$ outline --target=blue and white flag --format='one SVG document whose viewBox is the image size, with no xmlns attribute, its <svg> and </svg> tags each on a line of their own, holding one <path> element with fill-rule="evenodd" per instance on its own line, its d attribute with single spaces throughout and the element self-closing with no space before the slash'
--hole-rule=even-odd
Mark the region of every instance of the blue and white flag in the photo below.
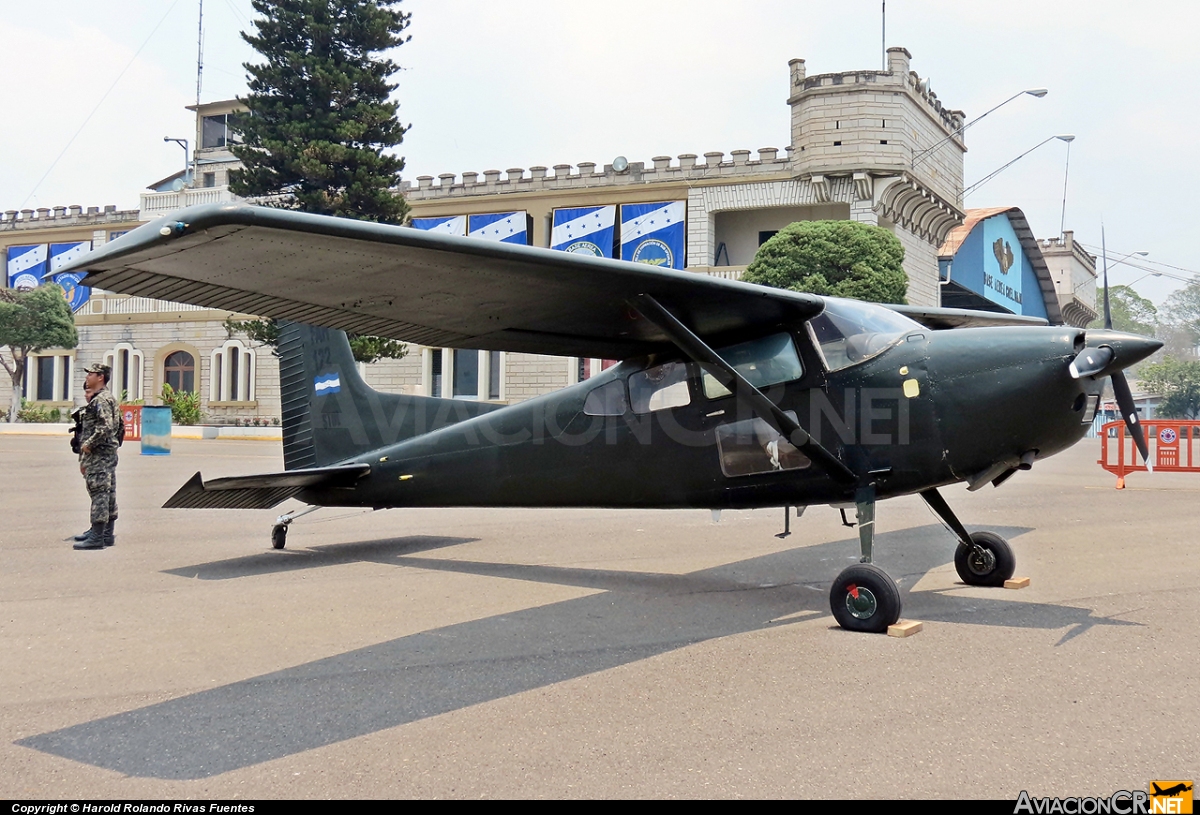
<svg viewBox="0 0 1200 815">
<path fill-rule="evenodd" d="M 413 228 L 444 234 L 462 236 L 466 235 L 466 215 L 432 218 L 413 218 L 412 223 Z"/>
<path fill-rule="evenodd" d="M 614 232 L 616 209 L 614 205 L 608 206 L 554 209 L 551 248 L 558 250 L 609 258 L 613 258 Z"/>
<path fill-rule="evenodd" d="M 645 263 L 665 268 L 684 269 L 684 250 L 686 205 L 683 201 L 644 204 L 627 204 L 621 206 L 621 259 Z"/>
<path fill-rule="evenodd" d="M 340 375 L 337 372 L 325 374 L 314 377 L 314 387 L 316 395 L 325 395 L 340 392 Z"/>
<path fill-rule="evenodd" d="M 468 219 L 468 237 L 524 245 L 528 245 L 528 216 L 526 211 L 511 212 L 476 215 L 470 215 Z"/>
<path fill-rule="evenodd" d="M 87 272 L 75 272 L 56 275 L 56 271 L 91 250 L 92 246 L 91 240 L 74 243 L 49 244 L 49 275 L 51 280 L 63 288 L 66 298 L 73 312 L 79 310 L 89 299 L 91 292 L 90 287 L 78 285 Z"/>
<path fill-rule="evenodd" d="M 7 250 L 7 273 L 8 287 L 14 289 L 30 289 L 41 285 L 42 279 L 48 270 L 48 247 L 45 243 L 36 245 L 10 246 Z"/>
</svg>

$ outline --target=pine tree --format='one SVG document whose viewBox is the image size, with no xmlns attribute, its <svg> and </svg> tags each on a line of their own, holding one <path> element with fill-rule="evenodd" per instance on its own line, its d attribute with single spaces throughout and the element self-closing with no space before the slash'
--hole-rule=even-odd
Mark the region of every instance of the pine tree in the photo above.
<svg viewBox="0 0 1200 815">
<path fill-rule="evenodd" d="M 278 197 L 271 203 L 304 212 L 395 224 L 403 223 L 409 206 L 395 189 L 405 160 L 384 151 L 400 144 L 407 129 L 396 118 L 398 104 L 388 98 L 396 86 L 387 81 L 399 66 L 378 54 L 410 40 L 403 34 L 412 16 L 396 9 L 401 0 L 251 0 L 255 11 L 263 16 L 253 22 L 258 34 L 241 34 L 266 60 L 261 64 L 247 64 L 250 94 L 238 100 L 248 109 L 233 124 L 243 143 L 230 146 L 244 167 L 230 172 L 230 190 L 241 197 Z M 388 338 L 351 336 L 350 341 L 356 360 L 365 362 L 406 356 L 407 346 Z M 275 320 L 229 321 L 225 325 L 228 334 L 244 333 L 254 341 L 276 349 L 279 328 Z"/>
<path fill-rule="evenodd" d="M 247 64 L 250 94 L 238 100 L 249 110 L 234 125 L 244 142 L 231 148 L 244 167 L 230 173 L 230 191 L 243 197 L 282 196 L 279 205 L 306 212 L 397 224 L 402 222 L 409 208 L 395 188 L 405 160 L 384 151 L 401 144 L 406 129 L 396 118 L 398 104 L 388 98 L 396 86 L 387 80 L 399 67 L 380 53 L 409 41 L 404 34 L 412 15 L 397 10 L 400 0 L 251 0 L 260 17 L 253 22 L 257 33 L 241 36 L 265 58 L 261 64 Z"/>
</svg>

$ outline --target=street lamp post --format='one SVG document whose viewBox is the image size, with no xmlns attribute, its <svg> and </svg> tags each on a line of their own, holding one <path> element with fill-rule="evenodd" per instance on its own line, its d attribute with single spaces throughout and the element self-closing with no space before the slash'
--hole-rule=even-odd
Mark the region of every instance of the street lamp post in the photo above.
<svg viewBox="0 0 1200 815">
<path fill-rule="evenodd" d="M 190 163 L 189 144 L 188 140 L 184 139 L 168 137 L 164 137 L 163 142 L 174 142 L 181 146 L 185 154 L 185 183 L 186 181 L 186 174 Z"/>
<path fill-rule="evenodd" d="M 975 191 L 1009 167 L 1024 157 L 1050 141 L 1057 139 L 1069 144 L 1076 137 L 1072 134 L 1061 134 L 1049 137 L 1016 157 L 972 185 L 963 190 L 962 195 L 964 199 L 970 194 Z"/>
<path fill-rule="evenodd" d="M 973 120 L 954 131 L 930 147 L 914 155 L 909 168 L 913 169 L 932 154 L 936 149 L 952 139 L 962 134 L 967 129 L 980 121 L 991 113 L 1023 95 L 1030 95 L 1036 98 L 1041 98 L 1048 94 L 1048 90 L 1044 88 L 1035 88 L 1020 91 Z"/>
</svg>

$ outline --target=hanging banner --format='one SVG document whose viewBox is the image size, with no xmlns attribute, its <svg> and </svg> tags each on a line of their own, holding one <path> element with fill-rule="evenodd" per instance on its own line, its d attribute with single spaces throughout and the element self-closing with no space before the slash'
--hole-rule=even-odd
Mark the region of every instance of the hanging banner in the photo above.
<svg viewBox="0 0 1200 815">
<path fill-rule="evenodd" d="M 8 287 L 12 289 L 28 289 L 38 287 L 48 270 L 48 247 L 45 243 L 36 245 L 10 246 L 7 250 L 7 275 Z"/>
<path fill-rule="evenodd" d="M 642 204 L 627 204 L 621 206 L 621 259 L 674 269 L 684 269 L 684 251 L 686 203 L 679 201 Z"/>
<path fill-rule="evenodd" d="M 613 258 L 614 234 L 616 208 L 613 204 L 608 206 L 554 209 L 551 248 L 558 250 L 609 258 Z"/>
<path fill-rule="evenodd" d="M 56 270 L 73 261 L 92 249 L 91 241 L 74 243 L 49 244 L 49 265 L 50 279 L 62 287 L 73 312 L 79 310 L 89 299 L 91 292 L 90 287 L 78 285 L 87 272 L 75 272 L 55 275 Z"/>
<path fill-rule="evenodd" d="M 528 215 L 524 210 L 515 212 L 497 213 L 478 215 L 470 215 L 468 219 L 468 237 L 524 245 L 529 243 Z"/>
<path fill-rule="evenodd" d="M 444 234 L 462 236 L 466 235 L 466 215 L 435 218 L 413 218 L 412 223 L 413 228 Z"/>
</svg>

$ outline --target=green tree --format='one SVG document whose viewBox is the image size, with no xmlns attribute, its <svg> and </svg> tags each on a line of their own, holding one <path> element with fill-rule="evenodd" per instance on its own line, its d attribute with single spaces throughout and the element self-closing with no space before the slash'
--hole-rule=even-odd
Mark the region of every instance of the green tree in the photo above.
<svg viewBox="0 0 1200 815">
<path fill-rule="evenodd" d="M 0 289 L 0 347 L 7 346 L 10 360 L 0 353 L 0 363 L 11 377 L 12 393 L 8 418 L 9 422 L 17 422 L 29 357 L 47 348 L 74 348 L 78 343 L 78 335 L 71 310 L 61 287 L 55 284 L 46 284 L 30 290 Z"/>
<path fill-rule="evenodd" d="M 1157 309 L 1152 302 L 1140 296 L 1128 285 L 1116 285 L 1109 288 L 1109 298 L 1113 329 L 1126 332 L 1152 337 L 1156 336 L 1159 321 Z M 1101 315 L 1087 327 L 1091 328 L 1103 328 L 1105 322 L 1103 314 L 1104 288 L 1100 288 L 1097 297 L 1097 309 Z"/>
<path fill-rule="evenodd" d="M 1164 310 L 1167 322 L 1185 330 L 1193 346 L 1200 345 L 1200 281 L 1194 281 L 1182 289 L 1171 294 L 1164 303 Z"/>
<path fill-rule="evenodd" d="M 348 335 L 348 337 L 354 359 L 358 362 L 371 363 L 383 358 L 398 359 L 407 355 L 407 346 L 403 343 L 387 338 L 371 336 Z M 229 338 L 238 333 L 245 334 L 250 341 L 259 345 L 270 347 L 273 353 L 278 357 L 278 346 L 279 328 L 276 319 L 239 321 L 231 317 L 226 319 L 223 325 Z"/>
<path fill-rule="evenodd" d="M 1161 362 L 1144 366 L 1139 373 L 1141 384 L 1148 391 L 1163 397 L 1155 414 L 1163 418 L 1200 419 L 1200 361 L 1185 361 L 1172 357 L 1167 357 Z"/>
<path fill-rule="evenodd" d="M 261 17 L 253 21 L 257 34 L 241 34 L 265 60 L 260 64 L 247 63 L 250 94 L 239 100 L 249 111 L 235 122 L 244 142 L 231 148 L 244 166 L 230 173 L 230 191 L 243 197 L 276 196 L 278 205 L 301 211 L 395 224 L 402 223 L 409 206 L 395 189 L 405 160 L 385 152 L 400 144 L 407 129 L 396 120 L 397 103 L 389 98 L 396 85 L 387 81 L 399 66 L 379 54 L 409 41 L 403 33 L 412 16 L 398 10 L 399 0 L 251 0 Z"/>
<path fill-rule="evenodd" d="M 265 197 L 277 206 L 313 213 L 393 224 L 403 223 L 409 207 L 397 188 L 404 159 L 386 152 L 400 144 L 407 129 L 396 118 L 398 104 L 389 98 L 396 86 L 387 80 L 399 67 L 381 54 L 410 40 L 404 33 L 412 15 L 398 11 L 399 0 L 251 0 L 260 17 L 253 22 L 257 33 L 241 35 L 265 60 L 260 64 L 246 64 L 251 94 L 239 100 L 250 112 L 238 118 L 234 126 L 244 142 L 230 147 L 244 166 L 230 172 L 230 191 L 244 197 Z M 364 362 L 405 356 L 405 344 L 379 337 L 350 337 L 355 359 Z M 245 333 L 251 340 L 277 349 L 278 327 L 274 320 L 229 321 L 225 325 L 227 333 Z"/>
<path fill-rule="evenodd" d="M 886 229 L 852 221 L 805 221 L 791 224 L 780 231 L 761 246 L 742 278 L 748 282 L 821 295 L 843 297 L 882 303 L 905 304 L 907 277 L 902 267 L 904 250 L 898 239 Z"/>
</svg>

